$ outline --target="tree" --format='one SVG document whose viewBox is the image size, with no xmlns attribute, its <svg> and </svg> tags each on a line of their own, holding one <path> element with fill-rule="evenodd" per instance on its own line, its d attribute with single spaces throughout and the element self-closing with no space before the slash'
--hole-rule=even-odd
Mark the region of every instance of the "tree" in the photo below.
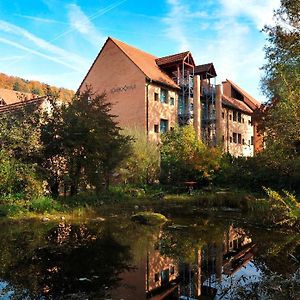
<svg viewBox="0 0 300 300">
<path fill-rule="evenodd" d="M 268 44 L 265 48 L 267 62 L 264 67 L 265 75 L 262 82 L 263 90 L 269 98 L 269 102 L 265 110 L 263 126 L 267 134 L 267 142 L 273 143 L 290 150 L 296 150 L 297 146 L 300 142 L 300 0 L 281 0 L 281 5 L 280 9 L 276 11 L 274 16 L 276 24 L 263 29 L 268 33 Z"/>
<path fill-rule="evenodd" d="M 77 193 L 80 185 L 85 188 L 88 185 L 95 187 L 98 193 L 104 185 L 108 190 L 110 182 L 110 178 L 113 172 L 123 159 L 129 155 L 130 151 L 130 138 L 121 134 L 121 130 L 118 126 L 115 120 L 115 116 L 110 113 L 111 109 L 111 105 L 106 99 L 105 95 L 96 95 L 90 87 L 84 92 L 75 96 L 69 105 L 56 106 L 53 114 L 49 116 L 42 129 L 42 138 L 46 153 L 47 161 L 56 178 L 53 182 L 53 191 L 58 188 L 58 182 L 63 180 L 65 184 L 70 186 L 70 191 L 72 195 Z M 63 171 L 59 168 L 63 166 Z"/>
<path fill-rule="evenodd" d="M 124 160 L 119 170 L 125 182 L 128 182 L 136 184 L 152 184 L 155 180 L 159 179 L 160 163 L 160 151 L 159 146 L 156 142 L 149 140 L 145 132 L 142 128 L 135 127 L 131 128 L 124 129 L 124 134 L 128 135 L 133 137 L 132 150 L 131 154 L 128 158 Z"/>
<path fill-rule="evenodd" d="M 268 44 L 265 48 L 267 62 L 264 66 L 265 75 L 262 81 L 263 90 L 270 100 L 265 106 L 259 116 L 261 117 L 260 128 L 264 133 L 265 137 L 266 149 L 263 154 L 265 156 L 267 164 L 271 165 L 277 169 L 279 176 L 286 176 L 290 177 L 290 183 L 295 183 L 296 178 L 300 179 L 299 169 L 300 163 L 300 159 L 299 155 L 300 151 L 300 0 L 281 0 L 281 6 L 274 14 L 275 26 L 267 26 L 263 29 L 268 35 Z"/>
<path fill-rule="evenodd" d="M 218 171 L 220 167 L 221 154 L 221 150 L 217 148 L 209 148 L 200 141 L 197 137 L 194 128 L 191 126 L 186 126 L 182 127 L 178 127 L 162 136 L 161 158 L 162 178 L 163 181 L 176 182 L 180 182 L 192 180 L 211 182 L 214 177 L 216 171 Z"/>
</svg>

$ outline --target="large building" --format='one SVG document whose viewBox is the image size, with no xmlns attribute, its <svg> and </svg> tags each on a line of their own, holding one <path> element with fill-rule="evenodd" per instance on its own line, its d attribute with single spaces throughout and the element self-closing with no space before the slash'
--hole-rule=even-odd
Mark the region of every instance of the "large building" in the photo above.
<svg viewBox="0 0 300 300">
<path fill-rule="evenodd" d="M 91 86 L 95 92 L 101 93 L 105 92 L 108 100 L 113 104 L 112 112 L 118 116 L 118 120 L 121 127 L 129 127 L 134 126 L 142 128 L 151 140 L 159 140 L 160 134 L 172 129 L 177 124 L 181 125 L 190 124 L 194 125 L 197 135 L 206 143 L 213 146 L 220 145 L 226 151 L 236 156 L 252 156 L 260 149 L 260 140 L 256 132 L 256 125 L 252 121 L 252 113 L 261 104 L 229 79 L 216 86 L 216 72 L 213 64 L 196 65 L 191 52 L 185 52 L 159 58 L 112 38 L 108 38 L 80 86 L 78 91 L 83 91 L 87 86 Z"/>
</svg>

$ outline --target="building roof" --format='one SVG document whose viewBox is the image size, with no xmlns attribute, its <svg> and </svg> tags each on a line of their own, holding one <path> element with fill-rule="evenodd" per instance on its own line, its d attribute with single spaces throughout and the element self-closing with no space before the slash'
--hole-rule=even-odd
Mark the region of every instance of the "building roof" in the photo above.
<svg viewBox="0 0 300 300">
<path fill-rule="evenodd" d="M 4 101 L 6 105 L 12 104 L 18 102 L 25 97 L 28 99 L 30 99 L 34 98 L 34 95 L 30 93 L 25 93 L 3 88 L 0 88 L 0 100 L 2 100 Z"/>
<path fill-rule="evenodd" d="M 158 66 L 168 65 L 171 64 L 181 62 L 190 54 L 192 54 L 188 51 L 180 53 L 179 53 L 163 57 L 155 59 Z"/>
<path fill-rule="evenodd" d="M 159 82 L 172 87 L 178 89 L 179 87 L 169 76 L 160 69 L 156 62 L 157 57 L 143 51 L 118 40 L 109 37 L 108 39 L 115 43 L 128 57 L 145 75 L 149 79 L 154 81 Z"/>
<path fill-rule="evenodd" d="M 196 75 L 200 75 L 202 79 L 209 78 L 213 78 L 217 76 L 217 74 L 214 67 L 213 63 L 207 63 L 209 64 L 204 64 L 196 66 L 195 67 L 194 74 Z"/>
<path fill-rule="evenodd" d="M 254 98 L 245 91 L 232 81 L 228 79 L 225 80 L 230 83 L 234 88 L 244 96 L 244 101 L 253 111 L 261 106 L 261 103 Z"/>
<path fill-rule="evenodd" d="M 0 106 L 0 114 L 17 110 L 29 105 L 38 105 L 42 104 L 44 100 L 48 97 L 44 96 L 42 97 L 26 100 L 20 101 L 6 105 Z"/>
<path fill-rule="evenodd" d="M 238 100 L 234 98 L 229 97 L 223 94 L 222 97 L 222 101 L 223 105 L 228 106 L 232 108 L 234 108 L 248 114 L 252 114 L 253 112 L 253 110 L 246 105 L 247 104 L 240 100 Z"/>
</svg>

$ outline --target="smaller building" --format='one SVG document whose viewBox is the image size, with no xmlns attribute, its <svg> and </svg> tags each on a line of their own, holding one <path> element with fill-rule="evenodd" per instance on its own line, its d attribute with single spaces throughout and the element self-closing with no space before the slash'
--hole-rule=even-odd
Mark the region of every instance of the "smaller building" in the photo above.
<svg viewBox="0 0 300 300">
<path fill-rule="evenodd" d="M 33 106 L 41 108 L 44 111 L 50 111 L 51 109 L 50 103 L 47 98 L 46 96 L 40 97 L 36 97 L 35 95 L 28 93 L 23 93 L 12 90 L 0 88 L 0 114 L 5 113 L 16 111 L 28 106 Z"/>
</svg>

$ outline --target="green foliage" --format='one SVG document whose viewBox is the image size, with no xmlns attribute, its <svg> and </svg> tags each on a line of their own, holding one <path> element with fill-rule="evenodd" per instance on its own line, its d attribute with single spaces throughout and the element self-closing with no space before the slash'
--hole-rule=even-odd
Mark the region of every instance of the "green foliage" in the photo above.
<svg viewBox="0 0 300 300">
<path fill-rule="evenodd" d="M 295 196 L 287 191 L 283 190 L 281 194 L 269 188 L 264 188 L 264 189 L 268 196 L 273 213 L 274 218 L 277 223 L 292 223 L 292 224 L 300 220 L 300 205 Z"/>
<path fill-rule="evenodd" d="M 33 105 L 28 105 L 15 111 L 0 114 L 0 124 L 1 130 L 0 132 L 1 148 L 12 157 L 24 163 L 33 163 L 37 162 L 41 154 L 40 133 L 40 118 L 41 112 L 39 108 Z"/>
<path fill-rule="evenodd" d="M 180 182 L 192 180 L 195 181 L 202 181 L 211 182 L 215 176 L 220 167 L 221 151 L 216 148 L 209 148 L 200 141 L 197 137 L 194 128 L 191 126 L 186 126 L 182 127 L 178 127 L 162 136 L 161 158 L 162 178 L 163 182 Z"/>
<path fill-rule="evenodd" d="M 148 140 L 147 136 L 143 129 L 137 127 L 133 128 L 128 128 L 124 130 L 123 134 L 133 137 L 132 150 L 131 154 L 122 164 L 119 170 L 122 178 L 125 183 L 138 184 L 140 185 L 145 184 L 151 184 L 155 182 L 159 177 L 160 165 L 160 157 L 159 146 L 155 142 Z"/>
<path fill-rule="evenodd" d="M 28 198 L 42 193 L 42 185 L 41 181 L 37 178 L 36 173 L 35 166 L 29 164 L 25 164 L 14 159 L 9 157 L 3 150 L 0 150 L 0 194 L 2 199 L 8 195 L 12 195 L 17 193 L 21 193 L 26 198 Z"/>
<path fill-rule="evenodd" d="M 46 117 L 42 129 L 42 141 L 45 151 L 46 165 L 50 171 L 50 184 L 54 194 L 58 195 L 58 187 L 61 182 L 70 187 L 72 195 L 77 193 L 79 188 L 95 187 L 97 192 L 101 191 L 104 185 L 108 189 L 111 175 L 121 162 L 125 158 L 130 154 L 130 137 L 121 134 L 120 129 L 115 120 L 115 116 L 110 113 L 111 109 L 111 104 L 106 101 L 105 95 L 95 95 L 90 87 L 86 91 L 75 96 L 71 104 L 59 106 L 54 105 L 53 113 Z"/>
<path fill-rule="evenodd" d="M 34 198 L 31 202 L 30 200 L 29 209 L 29 210 L 34 212 L 41 213 L 49 213 L 52 211 L 58 211 L 62 210 L 61 205 L 50 197 L 42 196 Z"/>
<path fill-rule="evenodd" d="M 286 188 L 299 190 L 300 168 L 300 102 L 300 0 L 281 0 L 281 6 L 274 14 L 275 26 L 267 26 L 264 30 L 268 35 L 268 43 L 265 48 L 266 58 L 266 63 L 264 67 L 265 75 L 262 81 L 262 89 L 268 97 L 269 101 L 258 115 L 261 130 L 264 132 L 266 148 L 261 155 L 265 158 L 265 164 L 272 168 L 279 179 L 286 176 Z"/>
</svg>

